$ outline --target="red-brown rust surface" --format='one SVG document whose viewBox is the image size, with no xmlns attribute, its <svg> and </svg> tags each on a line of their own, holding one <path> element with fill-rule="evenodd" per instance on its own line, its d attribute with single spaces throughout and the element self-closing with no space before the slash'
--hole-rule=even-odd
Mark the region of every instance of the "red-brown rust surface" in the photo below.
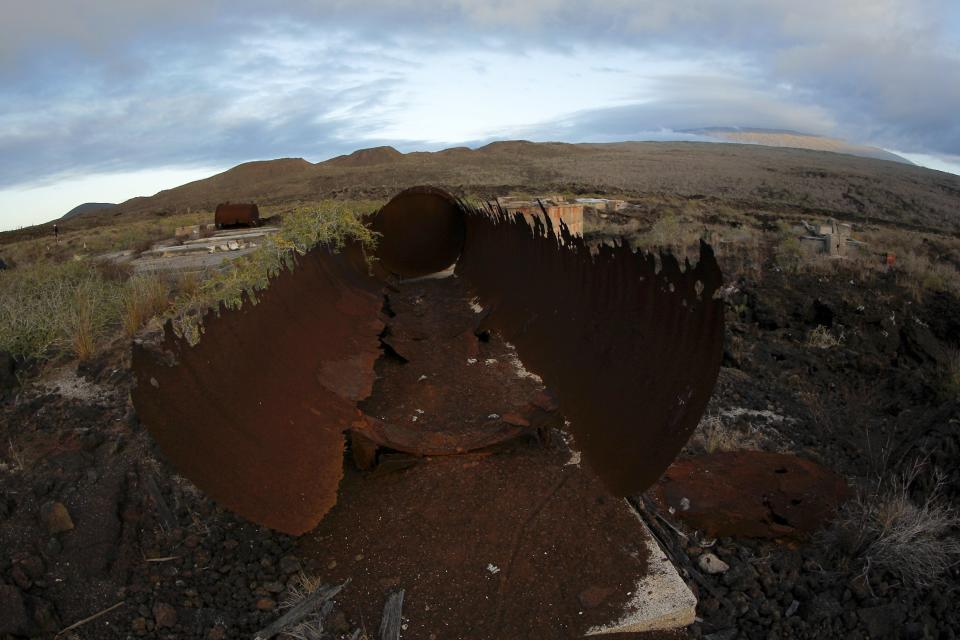
<svg viewBox="0 0 960 640">
<path fill-rule="evenodd" d="M 356 401 L 369 394 L 374 380 L 373 363 L 380 356 L 378 335 L 381 330 L 379 286 L 366 276 L 361 253 L 354 247 L 337 256 L 322 248 L 300 259 L 295 272 L 282 272 L 260 296 L 258 304 L 245 303 L 241 309 L 206 318 L 202 340 L 194 347 L 173 336 L 168 326 L 162 345 L 134 345 L 133 367 L 138 382 L 132 397 L 140 417 L 177 469 L 220 503 L 251 520 L 294 535 L 311 529 L 336 501 L 337 486 L 342 475 L 343 428 L 357 418 Z"/>
<path fill-rule="evenodd" d="M 371 228 L 381 235 L 376 251 L 376 256 L 384 268 L 393 273 L 406 277 L 417 277 L 441 271 L 453 265 L 462 250 L 465 230 L 463 213 L 458 202 L 443 190 L 422 186 L 408 189 L 397 195 L 371 219 Z"/>
<path fill-rule="evenodd" d="M 376 627 L 387 595 L 396 588 L 405 588 L 403 637 L 408 640 L 438 638 L 567 638 L 580 636 L 587 627 L 616 621 L 645 568 L 646 554 L 641 526 L 622 500 L 611 497 L 593 472 L 566 463 L 571 455 L 558 440 L 541 444 L 531 438 L 516 439 L 525 430 L 502 420 L 509 415 L 536 423 L 539 416 L 550 415 L 559 426 L 563 420 L 538 381 L 518 367 L 515 351 L 494 334 L 482 340 L 466 329 L 478 321 L 462 279 L 452 277 L 396 284 L 388 294 L 388 307 L 395 315 L 387 319 L 385 338 L 406 336 L 405 361 L 392 355 L 377 362 L 377 383 L 362 407 L 389 437 L 384 447 L 419 450 L 439 447 L 446 455 L 462 448 L 499 443 L 495 450 L 431 458 L 391 455 L 369 474 L 346 471 L 337 505 L 301 544 L 303 552 L 315 562 L 313 570 L 325 582 L 353 581 L 336 600 L 350 620 Z M 504 433 L 514 436 L 512 442 L 502 442 Z M 411 442 L 397 440 L 398 430 Z M 389 467 L 406 469 L 387 474 Z"/>
<path fill-rule="evenodd" d="M 674 508 L 677 516 L 692 526 L 714 536 L 743 536 L 765 538 L 797 537 L 815 531 L 850 494 L 845 481 L 833 472 L 809 460 L 790 455 L 756 451 L 724 452 L 682 459 L 673 463 L 656 485 L 655 494 L 661 504 Z M 684 509 L 684 497 L 689 501 L 689 509 Z"/>
<path fill-rule="evenodd" d="M 254 224 L 258 223 L 260 219 L 259 210 L 257 204 L 222 203 L 217 206 L 215 213 L 215 223 L 219 225 Z"/>
<path fill-rule="evenodd" d="M 569 454 L 557 448 L 515 444 L 513 449 L 483 456 L 477 454 L 429 459 L 399 473 L 365 475 L 349 469 L 343 479 L 339 502 L 315 530 L 301 539 L 301 554 L 312 560 L 310 571 L 329 584 L 351 578 L 351 583 L 336 599 L 350 620 L 376 629 L 386 597 L 392 590 L 405 589 L 403 616 L 407 626 L 401 636 L 406 640 L 453 639 L 577 638 L 591 625 L 609 624 L 619 618 L 639 578 L 644 575 L 647 558 L 643 531 L 622 500 L 610 496 L 600 480 L 588 470 L 564 465 Z"/>
<path fill-rule="evenodd" d="M 557 413 L 544 411 L 532 405 L 540 397 L 540 384 L 532 377 L 518 377 L 516 373 L 517 354 L 496 335 L 481 341 L 474 333 L 478 315 L 470 308 L 471 298 L 462 280 L 454 277 L 400 283 L 387 294 L 388 305 L 394 315 L 387 319 L 383 340 L 402 357 L 384 357 L 376 363 L 377 379 L 373 396 L 360 404 L 366 418 L 354 425 L 354 429 L 379 445 L 405 452 L 427 455 L 454 454 L 490 446 L 536 431 L 537 422 Z M 527 416 L 526 425 L 505 421 L 511 414 Z"/>
<path fill-rule="evenodd" d="M 716 381 L 722 356 L 723 305 L 712 296 L 721 284 L 721 274 L 711 249 L 702 243 L 698 265 L 682 270 L 671 254 L 660 255 L 661 270 L 657 271 L 654 255 L 634 252 L 626 246 L 604 246 L 593 256 L 583 241 L 564 232 L 562 247 L 553 231 L 538 224 L 533 232 L 522 220 L 475 213 L 467 216 L 466 244 L 455 271 L 478 296 L 486 311 L 482 324 L 516 345 L 521 360 L 557 392 L 561 410 L 571 420 L 577 448 L 617 496 L 641 491 L 653 484 L 682 448 L 699 421 Z"/>
</svg>

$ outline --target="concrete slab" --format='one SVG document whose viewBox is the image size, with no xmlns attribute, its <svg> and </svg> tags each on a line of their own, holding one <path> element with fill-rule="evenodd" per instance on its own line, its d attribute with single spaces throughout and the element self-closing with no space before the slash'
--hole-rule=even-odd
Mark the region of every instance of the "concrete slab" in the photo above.
<svg viewBox="0 0 960 640">
<path fill-rule="evenodd" d="M 183 245 L 204 244 L 215 243 L 231 240 L 249 239 L 253 238 L 262 237 L 278 232 L 280 228 L 272 227 L 266 227 L 254 230 L 239 231 L 220 231 L 209 237 L 192 239 L 183 241 Z"/>
<path fill-rule="evenodd" d="M 142 257 L 159 257 L 167 255 L 172 255 L 183 254 L 193 252 L 205 252 L 209 251 L 209 247 L 205 245 L 194 245 L 186 246 L 175 245 L 171 246 L 157 247 L 140 253 Z"/>
<path fill-rule="evenodd" d="M 176 256 L 160 257 L 142 257 L 131 262 L 135 273 L 184 272 L 198 272 L 210 269 L 217 269 L 231 261 L 255 251 L 256 247 L 249 247 L 233 251 L 218 251 L 214 253 L 202 252 L 193 252 Z"/>
<path fill-rule="evenodd" d="M 647 575 L 639 580 L 625 611 L 621 617 L 607 625 L 592 627 L 587 631 L 586 636 L 671 630 L 688 626 L 694 622 L 697 600 L 661 549 L 638 513 L 630 503 L 625 500 L 626 506 L 637 519 L 644 533 L 644 540 L 649 552 Z"/>
</svg>

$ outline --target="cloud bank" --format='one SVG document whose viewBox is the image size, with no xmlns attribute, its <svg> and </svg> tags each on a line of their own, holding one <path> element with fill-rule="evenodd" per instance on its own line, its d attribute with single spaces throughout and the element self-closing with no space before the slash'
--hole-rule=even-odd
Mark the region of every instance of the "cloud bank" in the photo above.
<svg viewBox="0 0 960 640">
<path fill-rule="evenodd" d="M 225 166 L 251 159 L 290 156 L 319 160 L 364 146 L 387 143 L 402 149 L 437 148 L 466 141 L 513 137 L 578 141 L 650 138 L 653 132 L 716 126 L 780 128 L 835 136 L 935 159 L 960 155 L 960 7 L 952 0 L 812 0 L 800 4 L 785 0 L 685 1 L 619 0 L 443 1 L 429 5 L 409 0 L 325 1 L 287 0 L 268 9 L 248 0 L 221 2 L 81 0 L 42 1 L 7 5 L 0 36 L 0 190 L 49 183 L 83 175 L 185 166 Z"/>
</svg>

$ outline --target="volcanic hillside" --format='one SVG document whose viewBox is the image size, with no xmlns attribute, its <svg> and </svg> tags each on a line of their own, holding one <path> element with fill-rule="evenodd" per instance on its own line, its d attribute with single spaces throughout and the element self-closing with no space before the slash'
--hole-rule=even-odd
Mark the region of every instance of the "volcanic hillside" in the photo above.
<svg viewBox="0 0 960 640">
<path fill-rule="evenodd" d="M 606 194 L 628 197 L 668 197 L 722 202 L 735 207 L 807 215 L 828 215 L 852 221 L 885 221 L 908 228 L 960 232 L 960 218 L 955 205 L 960 193 L 960 177 L 906 164 L 819 151 L 753 145 L 682 142 L 630 142 L 606 144 L 535 143 L 512 141 L 493 143 L 475 150 L 461 147 L 435 152 L 401 153 L 390 147 L 367 149 L 316 164 L 298 158 L 246 163 L 220 174 L 148 197 L 131 199 L 110 212 L 110 219 L 117 215 L 181 212 L 213 207 L 219 202 L 252 200 L 264 205 L 314 201 L 329 198 L 386 198 L 412 184 L 427 183 L 446 188 L 457 194 L 490 197 L 513 191 Z"/>
<path fill-rule="evenodd" d="M 910 161 L 898 155 L 877 147 L 856 144 L 834 138 L 786 130 L 775 130 L 755 128 L 739 128 L 716 127 L 690 130 L 688 132 L 702 135 L 730 142 L 764 145 L 774 147 L 789 147 L 800 149 L 816 150 L 891 161 L 911 165 Z"/>
</svg>

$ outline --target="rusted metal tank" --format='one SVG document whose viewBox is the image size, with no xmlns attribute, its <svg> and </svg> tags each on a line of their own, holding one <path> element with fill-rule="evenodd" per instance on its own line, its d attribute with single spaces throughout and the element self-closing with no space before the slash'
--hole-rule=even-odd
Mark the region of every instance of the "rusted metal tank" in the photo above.
<svg viewBox="0 0 960 640">
<path fill-rule="evenodd" d="M 376 376 L 373 365 L 386 350 L 384 295 L 400 282 L 455 267 L 455 276 L 480 305 L 459 338 L 475 341 L 492 332 L 513 344 L 521 362 L 553 392 L 577 449 L 614 496 L 632 495 L 651 486 L 677 455 L 696 426 L 712 392 L 722 357 L 723 302 L 715 295 L 723 280 L 711 247 L 702 243 L 698 264 L 682 264 L 669 254 L 636 253 L 623 244 L 592 249 L 565 225 L 555 228 L 550 220 L 476 209 L 439 189 L 419 186 L 400 193 L 368 220 L 380 235 L 372 271 L 360 244 L 348 241 L 339 253 L 322 244 L 300 259 L 294 270 L 282 272 L 258 297 L 258 304 L 208 315 L 200 343 L 192 347 L 167 327 L 165 335 L 133 345 L 133 367 L 136 383 L 131 396 L 140 418 L 181 473 L 223 505 L 256 522 L 297 536 L 310 529 L 334 506 L 343 469 L 344 433 L 355 435 L 354 456 L 358 444 L 421 456 L 454 455 L 516 436 L 511 424 L 426 434 L 420 427 L 385 423 L 363 413 L 360 403 L 371 395 Z"/>
<path fill-rule="evenodd" d="M 216 207 L 215 214 L 215 223 L 218 229 L 227 226 L 243 225 L 248 226 L 257 226 L 260 221 L 260 216 L 257 204 L 237 203 L 221 203 Z"/>
</svg>

